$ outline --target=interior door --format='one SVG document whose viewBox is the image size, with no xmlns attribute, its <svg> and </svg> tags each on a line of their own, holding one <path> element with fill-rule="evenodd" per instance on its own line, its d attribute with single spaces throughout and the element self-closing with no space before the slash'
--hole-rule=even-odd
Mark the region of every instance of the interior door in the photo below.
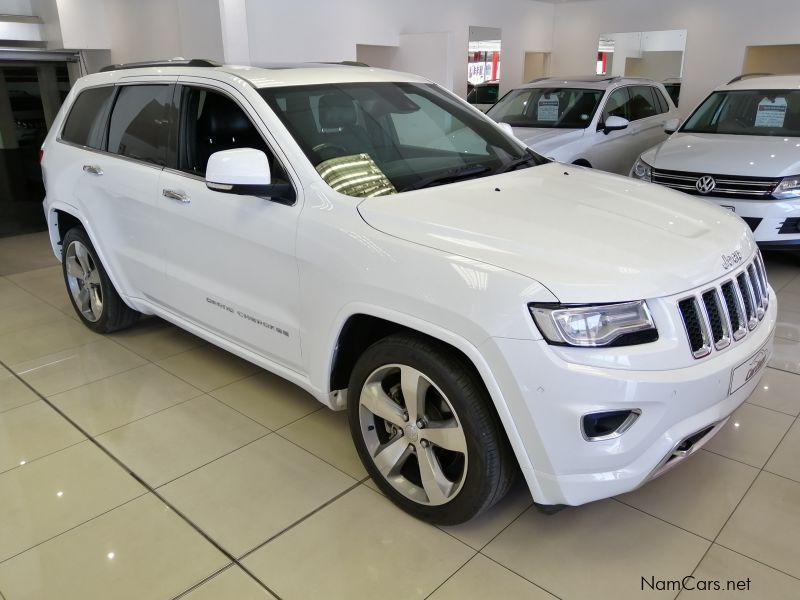
<svg viewBox="0 0 800 600">
<path fill-rule="evenodd" d="M 257 117 L 245 99 L 231 89 L 188 84 L 178 86 L 180 113 L 176 169 L 165 169 L 160 178 L 157 201 L 162 208 L 164 225 L 168 232 L 165 269 L 169 284 L 164 304 L 168 309 L 221 336 L 285 366 L 298 369 L 301 365 L 298 317 L 299 280 L 295 254 L 295 238 L 301 198 L 290 206 L 263 198 L 209 190 L 203 180 L 208 157 L 218 151 L 244 147 L 262 149 L 270 159 L 273 182 L 290 179 L 255 124 Z"/>
</svg>

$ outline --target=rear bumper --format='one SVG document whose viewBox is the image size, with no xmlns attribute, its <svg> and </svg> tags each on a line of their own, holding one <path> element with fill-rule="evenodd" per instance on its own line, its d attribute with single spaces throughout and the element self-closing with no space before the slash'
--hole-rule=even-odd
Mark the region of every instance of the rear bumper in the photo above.
<svg viewBox="0 0 800 600">
<path fill-rule="evenodd" d="M 777 307 L 773 297 L 762 324 L 736 346 L 709 358 L 695 361 L 686 368 L 658 371 L 637 371 L 615 368 L 598 368 L 566 362 L 544 342 L 493 338 L 480 348 L 489 359 L 534 469 L 525 473 L 535 501 L 541 504 L 577 505 L 630 491 L 672 468 L 698 449 L 719 430 L 733 411 L 748 398 L 758 383 L 771 354 Z M 639 418 L 618 438 L 588 442 L 581 433 L 581 418 L 592 411 L 641 410 Z M 758 367 L 741 388 L 731 391 L 733 370 L 755 359 Z M 621 352 L 622 348 L 586 349 L 592 352 Z M 687 448 L 680 448 L 683 441 L 702 432 Z"/>
</svg>

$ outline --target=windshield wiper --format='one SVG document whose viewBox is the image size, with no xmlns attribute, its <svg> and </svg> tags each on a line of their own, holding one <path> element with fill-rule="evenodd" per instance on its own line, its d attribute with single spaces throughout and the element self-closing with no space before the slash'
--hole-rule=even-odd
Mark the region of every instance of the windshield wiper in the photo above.
<svg viewBox="0 0 800 600">
<path fill-rule="evenodd" d="M 523 156 L 512 160 L 501 165 L 494 172 L 494 174 L 499 174 L 514 170 L 529 163 L 533 162 L 538 166 L 540 158 L 528 148 Z"/>
<path fill-rule="evenodd" d="M 448 170 L 420 180 L 398 191 L 404 192 L 442 184 L 454 182 L 462 179 L 466 179 L 492 171 L 489 167 L 482 165 L 472 165 L 474 166 L 462 167 Z"/>
</svg>

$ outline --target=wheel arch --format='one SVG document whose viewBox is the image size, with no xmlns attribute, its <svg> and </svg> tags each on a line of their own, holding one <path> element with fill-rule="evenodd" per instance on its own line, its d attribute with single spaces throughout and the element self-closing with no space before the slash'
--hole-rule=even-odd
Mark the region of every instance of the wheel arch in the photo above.
<svg viewBox="0 0 800 600">
<path fill-rule="evenodd" d="M 360 307 L 342 318 L 331 346 L 328 380 L 332 406 L 341 409 L 347 404 L 346 394 L 341 393 L 346 389 L 352 369 L 361 353 L 373 343 L 394 333 L 404 331 L 418 334 L 448 347 L 464 360 L 466 365 L 473 370 L 485 387 L 510 445 L 531 489 L 535 496 L 541 493 L 541 488 L 533 476 L 532 464 L 499 386 L 488 364 L 476 346 L 464 337 L 412 316 L 395 313 L 391 314 L 376 307 L 374 311 L 366 307 Z"/>
<path fill-rule="evenodd" d="M 589 168 L 593 168 L 590 162 L 586 159 L 582 158 L 578 158 L 573 161 L 572 162 L 573 165 L 585 167 Z"/>
<path fill-rule="evenodd" d="M 48 210 L 48 231 L 54 253 L 60 262 L 62 257 L 62 247 L 61 243 L 68 230 L 78 225 L 84 230 L 100 260 L 106 273 L 115 289 L 125 303 L 136 311 L 141 309 L 131 305 L 130 301 L 121 290 L 125 290 L 106 257 L 102 247 L 98 243 L 92 229 L 85 220 L 79 216 L 79 212 L 72 206 L 59 203 L 50 206 Z"/>
</svg>

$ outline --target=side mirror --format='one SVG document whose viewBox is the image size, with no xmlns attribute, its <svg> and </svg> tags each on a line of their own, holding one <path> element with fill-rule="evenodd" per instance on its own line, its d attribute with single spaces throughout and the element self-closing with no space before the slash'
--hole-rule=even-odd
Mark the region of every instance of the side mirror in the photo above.
<svg viewBox="0 0 800 600">
<path fill-rule="evenodd" d="M 676 118 L 672 118 L 665 122 L 664 127 L 664 132 L 668 134 L 675 133 L 679 129 L 680 125 L 680 119 Z"/>
<path fill-rule="evenodd" d="M 207 187 L 217 192 L 265 197 L 286 204 L 293 204 L 295 199 L 295 192 L 290 184 L 272 184 L 269 162 L 267 157 L 263 151 L 250 148 L 241 148 L 216 152 L 210 156 L 207 164 L 205 178 Z"/>
<path fill-rule="evenodd" d="M 509 136 L 513 138 L 517 137 L 515 135 L 512 127 L 509 123 L 501 122 L 502 123 L 498 123 L 498 127 L 505 133 Z"/>
<path fill-rule="evenodd" d="M 603 133 L 607 135 L 612 131 L 622 130 L 628 127 L 630 123 L 629 120 L 618 116 L 609 116 L 605 121 L 603 125 Z"/>
</svg>

